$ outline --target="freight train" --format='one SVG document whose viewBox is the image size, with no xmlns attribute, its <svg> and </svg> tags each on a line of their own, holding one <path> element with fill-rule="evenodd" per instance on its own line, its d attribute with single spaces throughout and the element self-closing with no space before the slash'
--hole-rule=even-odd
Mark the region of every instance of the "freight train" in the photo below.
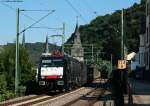
<svg viewBox="0 0 150 106">
<path fill-rule="evenodd" d="M 43 53 L 41 57 L 39 66 L 37 70 L 37 72 L 36 79 L 39 86 L 39 88 L 45 89 L 48 90 L 70 90 L 73 88 L 81 86 L 85 84 L 90 81 L 90 83 L 93 79 L 93 72 L 87 68 L 87 66 L 82 62 L 80 62 L 77 60 L 68 55 L 62 53 L 58 51 L 56 51 L 52 53 Z"/>
</svg>

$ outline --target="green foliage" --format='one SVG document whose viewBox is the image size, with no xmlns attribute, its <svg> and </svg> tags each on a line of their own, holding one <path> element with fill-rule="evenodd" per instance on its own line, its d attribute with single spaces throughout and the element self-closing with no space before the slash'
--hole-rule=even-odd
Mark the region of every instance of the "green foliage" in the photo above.
<svg viewBox="0 0 150 106">
<path fill-rule="evenodd" d="M 6 75 L 1 73 L 0 78 L 0 94 L 2 94 L 3 90 L 7 88 Z"/>
<path fill-rule="evenodd" d="M 1 94 L 0 97 L 0 101 L 2 101 L 10 99 L 15 97 L 15 95 L 13 91 L 7 90 L 2 90 L 2 92 L 0 94 Z"/>
<path fill-rule="evenodd" d="M 14 94 L 14 90 L 15 74 L 15 44 L 9 44 L 4 46 L 2 51 L 0 53 L 0 99 L 2 100 L 11 98 L 15 96 Z M 33 76 L 35 72 L 32 71 L 32 65 L 29 59 L 29 56 L 25 48 L 23 48 L 20 44 L 19 53 L 19 67 L 20 65 L 19 70 L 19 74 L 20 86 L 26 86 L 26 83 L 31 80 L 32 80 Z"/>
<path fill-rule="evenodd" d="M 12 45 L 10 46 L 6 45 L 4 48 L 3 52 L 1 53 L 2 61 L 2 65 L 4 69 L 3 72 L 4 74 L 5 72 L 7 84 L 7 88 L 10 90 L 13 90 L 14 88 L 14 80 L 15 66 L 15 48 L 14 47 L 16 46 Z"/>
<path fill-rule="evenodd" d="M 96 64 L 97 67 L 101 73 L 101 76 L 106 78 L 110 77 L 111 72 L 112 70 L 111 69 L 111 65 L 110 61 L 103 60 L 99 60 Z"/>
<path fill-rule="evenodd" d="M 32 65 L 29 59 L 29 56 L 25 48 L 24 47 L 20 48 L 20 55 L 21 53 L 19 61 L 20 60 L 19 62 L 20 64 L 20 76 L 19 74 L 20 78 L 20 85 L 26 85 L 27 82 L 33 79 L 33 78 L 35 74 L 35 73 L 32 69 Z"/>
</svg>

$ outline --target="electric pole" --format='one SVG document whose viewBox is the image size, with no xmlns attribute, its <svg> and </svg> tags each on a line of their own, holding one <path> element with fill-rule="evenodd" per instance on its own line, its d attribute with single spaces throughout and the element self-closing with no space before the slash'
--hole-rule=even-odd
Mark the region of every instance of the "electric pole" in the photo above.
<svg viewBox="0 0 150 106">
<path fill-rule="evenodd" d="M 111 53 L 111 73 L 113 69 L 113 55 Z"/>
<path fill-rule="evenodd" d="M 121 30 L 122 28 L 121 35 L 121 58 L 123 61 L 124 57 L 124 13 L 122 8 L 121 19 Z"/>
<path fill-rule="evenodd" d="M 25 31 L 33 26 L 38 23 L 42 20 L 48 16 L 55 11 L 53 10 L 46 15 L 41 18 L 29 26 L 25 29 L 20 32 L 19 31 L 19 23 L 20 11 L 26 11 L 24 10 L 20 10 L 18 7 L 17 11 L 17 15 L 16 18 L 17 16 L 16 25 L 16 59 L 15 70 L 16 68 L 15 73 L 15 92 L 16 96 L 18 96 L 18 92 L 19 78 L 19 35 Z M 38 11 L 40 11 L 39 9 Z"/>
<path fill-rule="evenodd" d="M 18 97 L 18 90 L 19 78 L 18 80 L 19 76 L 18 78 L 19 73 L 18 75 L 19 71 L 19 19 L 20 11 L 18 7 L 17 12 L 17 19 L 16 23 L 17 21 L 16 28 L 16 64 L 15 77 L 15 93 Z"/>
<path fill-rule="evenodd" d="M 65 36 L 65 23 L 63 23 L 63 27 L 62 40 L 62 51 L 64 54 L 64 48 Z"/>
<path fill-rule="evenodd" d="M 48 40 L 48 34 L 46 37 L 45 48 L 45 52 L 44 50 L 45 53 L 49 53 L 49 49 Z"/>
<path fill-rule="evenodd" d="M 93 44 L 91 45 L 92 47 L 92 63 L 94 61 L 93 50 Z"/>
</svg>

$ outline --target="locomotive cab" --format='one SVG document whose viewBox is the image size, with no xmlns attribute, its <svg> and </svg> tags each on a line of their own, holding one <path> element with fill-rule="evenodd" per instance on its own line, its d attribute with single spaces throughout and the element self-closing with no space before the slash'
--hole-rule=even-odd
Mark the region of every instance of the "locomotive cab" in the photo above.
<svg viewBox="0 0 150 106">
<path fill-rule="evenodd" d="M 40 87 L 44 87 L 50 89 L 54 89 L 59 88 L 59 89 L 63 88 L 64 84 L 64 57 L 61 55 L 62 56 L 58 55 L 60 56 L 56 55 L 58 56 L 54 55 L 56 56 L 49 54 L 42 54 L 40 61 L 40 63 L 38 69 L 38 83 Z"/>
<path fill-rule="evenodd" d="M 67 91 L 72 89 L 73 88 L 78 87 L 84 85 L 87 81 L 87 70 L 84 64 L 81 62 L 75 59 L 68 55 L 61 54 L 60 52 L 55 52 L 51 54 L 46 53 L 42 54 L 40 61 L 40 62 L 37 73 L 37 81 L 40 89 L 43 88 L 49 91 L 54 90 L 63 90 Z"/>
</svg>

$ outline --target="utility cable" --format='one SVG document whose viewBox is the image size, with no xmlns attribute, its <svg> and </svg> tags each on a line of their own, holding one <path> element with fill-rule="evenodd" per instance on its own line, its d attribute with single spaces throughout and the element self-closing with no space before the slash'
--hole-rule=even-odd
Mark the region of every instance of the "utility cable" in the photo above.
<svg viewBox="0 0 150 106">
<path fill-rule="evenodd" d="M 21 0 L 1 0 L 0 2 L 24 2 Z"/>
<path fill-rule="evenodd" d="M 65 0 L 68 4 L 68 6 L 69 4 L 71 8 L 78 14 L 79 14 L 79 15 L 86 24 L 87 22 L 81 14 L 72 4 L 69 0 Z"/>
<path fill-rule="evenodd" d="M 11 6 L 4 3 L 0 2 L 1 4 L 7 7 L 13 11 L 17 12 L 16 11 L 16 9 Z M 27 15 L 23 13 L 21 13 L 22 15 L 31 20 L 37 22 L 37 20 L 36 20 L 30 16 Z M 42 11 L 40 10 L 28 10 L 31 11 Z M 53 9 L 51 12 L 54 11 Z M 30 29 L 32 27 L 31 25 Z M 25 11 L 27 10 L 22 10 Z M 43 26 L 42 23 L 41 25 Z M 43 11 L 45 11 L 44 9 Z M 46 11 L 48 11 L 47 9 Z M 25 31 L 24 29 L 23 31 Z M 22 31 L 21 32 L 22 34 Z"/>
<path fill-rule="evenodd" d="M 97 12 L 85 1 L 87 0 L 83 1 L 81 0 L 82 2 L 87 8 L 88 9 L 95 15 L 98 16 Z M 94 11 L 93 12 L 93 10 L 94 10 Z"/>
<path fill-rule="evenodd" d="M 41 21 L 54 12 L 56 11 L 54 10 L 53 10 L 47 14 L 46 15 L 42 17 L 34 23 L 29 26 L 25 29 L 20 32 L 19 35 L 23 32 L 30 28 Z"/>
<path fill-rule="evenodd" d="M 11 6 L 6 4 L 2 2 L 0 2 L 1 4 L 7 7 L 13 11 L 15 10 L 16 12 L 16 9 L 12 7 Z"/>
</svg>

